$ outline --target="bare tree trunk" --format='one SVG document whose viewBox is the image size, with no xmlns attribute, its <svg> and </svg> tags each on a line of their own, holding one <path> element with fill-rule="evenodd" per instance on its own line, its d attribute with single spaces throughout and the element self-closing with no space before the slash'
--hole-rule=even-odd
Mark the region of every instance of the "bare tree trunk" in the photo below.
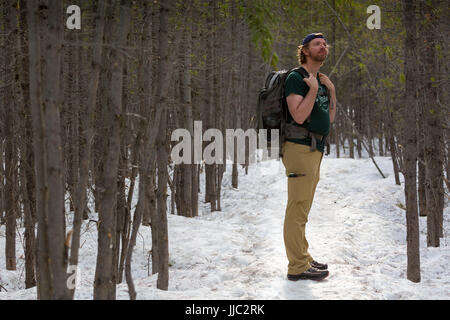
<svg viewBox="0 0 450 320">
<path fill-rule="evenodd" d="M 27 165 L 32 162 L 30 158 L 30 151 L 28 145 L 24 143 L 24 158 L 21 162 L 21 191 L 23 199 L 24 220 L 25 230 L 25 288 L 30 288 L 36 286 L 35 267 L 35 224 L 32 211 L 33 206 L 29 197 L 29 186 Z"/>
<path fill-rule="evenodd" d="M 105 21 L 106 3 L 99 0 L 96 15 L 96 27 L 95 34 L 93 39 L 94 43 L 94 47 L 92 55 L 91 69 L 91 76 L 89 84 L 88 93 L 86 114 L 82 118 L 81 124 L 82 128 L 82 152 L 80 160 L 80 174 L 78 182 L 76 186 L 75 195 L 75 209 L 73 225 L 73 229 L 69 264 L 73 266 L 78 266 L 78 259 L 80 243 L 80 234 L 82 218 L 87 206 L 86 193 L 86 189 L 88 185 L 89 172 L 91 156 L 93 131 L 93 120 L 95 109 L 99 81 L 99 77 L 103 48 L 103 40 Z M 73 300 L 75 288 L 69 292 Z"/>
<path fill-rule="evenodd" d="M 49 234 L 47 234 L 49 243 L 50 263 L 52 272 L 53 288 L 53 298 L 58 299 L 68 299 L 68 293 L 66 283 L 67 276 L 66 271 L 67 267 L 65 257 L 65 228 L 64 205 L 64 191 L 63 176 L 64 170 L 62 154 L 61 131 L 60 119 L 61 97 L 62 93 L 60 89 L 61 69 L 63 26 L 63 16 L 62 3 L 58 2 L 49 6 L 49 13 L 48 20 L 49 26 L 47 36 L 45 57 L 46 57 L 45 99 L 44 103 L 45 107 L 46 129 L 47 134 L 48 166 L 48 229 Z"/>
<path fill-rule="evenodd" d="M 384 149 L 383 139 L 384 125 L 381 121 L 379 127 L 378 140 L 379 152 L 379 156 L 385 156 Z"/>
<path fill-rule="evenodd" d="M 37 0 L 27 1 L 27 17 L 29 32 L 29 55 L 30 99 L 33 127 L 33 133 L 36 179 L 36 212 L 38 227 L 36 247 L 36 261 L 37 299 L 51 299 L 51 282 L 50 273 L 48 241 L 45 237 L 48 233 L 46 224 L 45 224 L 48 208 L 47 169 L 47 146 L 44 132 L 45 126 L 40 86 L 41 62 L 40 38 L 41 30 L 40 30 L 43 12 L 39 12 Z"/>
<path fill-rule="evenodd" d="M 231 99 L 231 103 L 233 115 L 232 122 L 234 128 L 241 128 L 240 119 L 240 107 L 237 101 L 237 89 L 236 91 L 238 80 L 238 67 L 236 63 L 237 57 L 236 50 L 237 43 L 236 18 L 237 20 L 236 8 L 236 4 L 234 0 L 231 5 L 231 53 L 232 57 L 231 78 L 231 88 L 232 92 Z M 234 138 L 234 156 L 232 168 L 232 188 L 238 188 L 238 177 L 237 154 L 237 149 L 236 138 Z"/>
<path fill-rule="evenodd" d="M 336 21 L 337 19 L 335 15 L 334 15 L 332 19 L 332 25 L 331 42 L 333 46 L 335 46 L 334 50 L 331 50 L 332 56 L 332 64 L 334 68 L 336 65 L 336 53 L 338 49 L 337 47 L 336 40 Z M 335 117 L 335 121 L 333 126 L 332 127 L 332 133 L 333 135 L 336 148 L 336 157 L 340 159 L 340 145 L 339 140 L 340 132 L 339 119 Z M 335 11 L 336 7 L 335 0 L 333 0 L 332 6 Z M 330 71 L 334 73 L 335 70 Z"/>
<path fill-rule="evenodd" d="M 16 191 L 15 193 L 17 162 L 17 156 L 16 147 L 14 141 L 14 113 L 12 105 L 13 103 L 11 98 L 9 102 L 6 119 L 6 135 L 5 160 L 5 205 L 6 235 L 5 248 L 6 270 L 16 270 L 16 219 L 17 217 L 15 199 Z"/>
<path fill-rule="evenodd" d="M 426 178 L 426 188 L 425 188 L 427 208 L 427 246 L 439 247 L 440 243 L 439 237 L 440 233 L 440 216 L 442 215 L 443 185 L 442 125 L 440 109 L 435 107 L 439 105 L 438 96 L 438 88 L 431 79 L 432 75 L 438 75 L 436 56 L 436 50 L 435 46 L 436 36 L 434 29 L 436 25 L 436 17 L 433 8 L 437 3 L 434 1 L 423 3 L 423 19 L 425 19 L 425 23 L 422 29 L 425 46 L 424 57 L 423 61 L 426 69 L 426 79 L 428 79 L 425 85 L 425 107 L 424 111 L 425 125 L 425 131 L 424 150 Z"/>
<path fill-rule="evenodd" d="M 423 135 L 425 124 L 424 126 L 424 121 L 417 121 L 416 126 L 418 134 L 417 136 L 418 152 L 418 202 L 419 216 L 423 217 L 427 215 L 427 210 L 425 189 L 426 185 L 425 167 L 424 154 L 424 135 Z M 418 119 L 423 119 L 424 107 L 424 95 L 423 91 L 419 91 L 417 95 L 418 97 Z"/>
<path fill-rule="evenodd" d="M 80 50 L 79 46 L 66 51 L 65 60 L 63 55 L 63 63 L 65 67 L 62 68 L 65 76 L 61 84 L 66 83 L 67 91 L 61 90 L 67 97 L 65 104 L 67 107 L 61 111 L 62 119 L 62 125 L 67 124 L 66 128 L 62 127 L 63 137 L 63 154 L 66 168 L 65 177 L 67 183 L 67 187 L 69 195 L 70 211 L 75 211 L 74 203 L 76 200 L 75 194 L 76 184 L 79 179 L 79 170 L 80 138 L 79 125 L 81 110 L 81 99 L 82 93 L 78 91 L 81 65 L 80 64 Z M 70 32 L 68 37 L 70 42 L 78 42 L 78 36 L 75 32 Z"/>
<path fill-rule="evenodd" d="M 22 114 L 26 116 L 21 123 L 21 130 L 20 171 L 20 191 L 23 208 L 23 218 L 25 230 L 24 234 L 25 248 L 25 288 L 30 288 L 36 286 L 35 265 L 35 212 L 34 203 L 35 199 L 34 192 L 34 176 L 33 169 L 34 163 L 33 152 L 32 123 L 30 117 L 31 113 L 30 106 L 28 52 L 25 40 L 27 35 L 26 12 L 23 10 L 20 14 L 20 20 L 18 25 L 20 29 L 16 38 L 18 51 L 22 50 L 26 53 L 16 62 L 16 87 L 17 95 L 16 100 L 21 102 L 20 107 Z"/>
<path fill-rule="evenodd" d="M 167 205 L 166 207 L 168 175 L 167 169 L 168 161 L 168 152 L 166 146 L 167 118 L 167 98 L 169 79 L 167 76 L 169 63 L 168 50 L 168 18 L 172 3 L 163 2 L 160 6 L 160 35 L 159 52 L 161 57 L 159 75 L 159 96 L 157 104 L 157 109 L 162 108 L 163 110 L 159 127 L 158 137 L 156 141 L 157 153 L 157 166 L 158 172 L 157 179 L 158 183 L 157 192 L 157 223 L 159 260 L 158 271 L 157 288 L 163 290 L 168 290 L 169 273 L 168 271 L 169 255 L 167 221 Z"/>
<path fill-rule="evenodd" d="M 154 90 L 152 96 L 155 102 L 156 115 L 153 121 L 159 125 L 155 128 L 147 124 L 147 128 L 144 143 L 145 148 L 144 155 L 145 162 L 143 174 L 147 178 L 148 186 L 143 190 L 146 190 L 145 194 L 147 198 L 146 202 L 147 206 L 142 206 L 150 212 L 147 216 L 150 216 L 152 240 L 152 274 L 158 273 L 159 263 L 159 248 L 158 223 L 156 189 L 156 154 L 155 150 L 156 138 L 159 132 L 159 127 L 161 122 L 162 108 L 156 108 L 159 104 L 159 98 L 161 82 L 163 78 L 168 79 L 161 74 L 162 65 L 161 60 L 162 54 L 160 53 L 161 47 L 161 40 L 160 25 L 161 21 L 160 14 L 160 2 L 154 2 L 152 12 L 152 36 L 156 41 L 152 41 L 153 49 L 153 57 L 155 57 L 152 64 L 156 90 Z M 145 224 L 146 214 L 144 210 L 143 216 Z M 141 191 L 139 198 L 141 201 Z"/>
<path fill-rule="evenodd" d="M 6 236 L 5 243 L 5 248 L 6 270 L 16 270 L 16 220 L 17 218 L 15 200 L 15 191 L 17 162 L 13 131 L 14 133 L 14 114 L 12 110 L 8 110 L 7 113 L 6 134 L 5 161 L 5 214 L 6 228 L 5 232 Z M 13 103 L 11 99 L 9 103 Z"/>
<path fill-rule="evenodd" d="M 37 251 L 37 285 L 38 299 L 68 299 L 68 294 L 66 284 L 66 265 L 64 257 L 65 250 L 64 246 L 65 234 L 64 228 L 63 187 L 63 167 L 61 149 L 60 115 L 61 91 L 60 93 L 62 22 L 63 13 L 61 2 L 57 2 L 48 8 L 43 6 L 38 6 L 37 0 L 27 1 L 29 37 L 30 77 L 30 98 L 32 110 L 37 198 L 36 196 L 38 224 Z M 43 19 L 46 14 L 48 9 L 48 29 Z M 43 67 L 40 63 L 41 55 L 45 58 Z M 39 78 L 42 73 L 43 79 Z"/>
<path fill-rule="evenodd" d="M 116 216 L 118 164 L 120 153 L 120 142 L 122 119 L 122 90 L 124 55 L 119 52 L 119 48 L 123 47 L 129 32 L 131 11 L 129 1 L 122 0 L 120 3 L 121 8 L 120 13 L 120 21 L 116 22 L 117 28 L 112 36 L 111 69 L 111 77 L 108 98 L 107 112 L 105 119 L 105 125 L 109 128 L 108 132 L 109 136 L 108 143 L 105 153 L 102 176 L 100 195 L 98 246 L 98 251 L 94 287 L 94 299 L 99 300 L 110 299 L 115 299 L 115 275 L 114 256 L 116 241 Z"/>
<path fill-rule="evenodd" d="M 173 50 L 169 57 L 168 19 L 173 2 L 164 2 L 160 4 L 159 27 L 159 62 L 157 87 L 156 112 L 154 122 L 148 122 L 144 139 L 144 155 L 140 173 L 139 190 L 139 200 L 134 217 L 132 230 L 126 260 L 125 273 L 131 299 L 136 299 L 136 294 L 131 275 L 131 266 L 132 252 L 141 220 L 144 215 L 143 210 L 150 210 L 151 214 L 152 242 L 152 273 L 158 272 L 157 289 L 167 290 L 169 277 L 168 268 L 168 260 L 169 256 L 168 247 L 167 212 L 166 204 L 168 175 L 167 171 L 168 157 L 168 152 L 165 145 L 166 141 L 167 117 L 167 96 L 173 64 L 168 63 L 173 59 Z M 156 207 L 148 193 L 153 193 L 154 187 L 153 182 L 155 161 L 157 161 L 158 174 L 157 205 L 156 212 L 149 209 Z M 177 43 L 180 39 L 178 35 L 173 43 Z M 156 145 L 156 152 L 153 151 Z M 153 123 L 157 123 L 156 128 Z"/>
<path fill-rule="evenodd" d="M 169 259 L 168 244 L 167 217 L 167 192 L 168 174 L 167 170 L 168 158 L 168 154 L 165 143 L 167 114 L 165 110 L 164 112 L 161 121 L 160 131 L 156 146 L 157 148 L 157 162 L 158 176 L 157 198 L 158 244 L 159 258 L 158 273 L 157 288 L 163 290 L 167 290 L 169 277 L 168 268 Z"/>
<path fill-rule="evenodd" d="M 191 159 L 193 159 L 193 150 L 194 142 L 193 138 L 194 134 L 193 129 L 193 117 L 191 96 L 192 92 L 191 83 L 191 76 L 192 64 L 191 60 L 192 50 L 192 8 L 189 8 L 187 12 L 188 18 L 187 27 L 185 31 L 185 37 L 184 41 L 185 47 L 185 51 L 183 56 L 184 60 L 183 77 L 183 94 L 184 116 L 184 127 L 189 131 L 191 139 L 190 143 L 191 147 Z M 183 199 L 182 205 L 186 216 L 192 217 L 194 216 L 193 209 L 193 203 L 195 200 L 192 196 L 193 184 L 192 186 L 193 178 L 193 171 L 196 164 L 191 163 L 187 164 L 183 164 L 183 193 L 182 191 Z M 191 0 L 185 6 L 192 6 Z"/>
<path fill-rule="evenodd" d="M 131 270 L 131 265 L 132 259 L 133 249 L 136 243 L 136 239 L 138 230 L 141 223 L 143 212 L 144 210 L 148 210 L 148 208 L 145 208 L 146 204 L 146 197 L 144 187 L 145 185 L 144 178 L 141 174 L 139 185 L 139 193 L 140 197 L 134 214 L 132 226 L 132 230 L 126 253 L 125 266 L 125 275 L 129 293 L 130 297 L 130 300 L 135 300 L 137 295 L 132 277 Z M 141 170 L 142 173 L 145 170 Z"/>
<path fill-rule="evenodd" d="M 372 154 L 371 145 L 370 143 L 369 128 L 364 125 L 364 123 L 367 119 L 368 115 L 368 111 L 365 107 L 362 96 L 358 96 L 355 100 L 355 128 L 360 132 L 366 135 L 368 139 L 369 149 L 369 153 Z M 361 152 L 362 150 L 362 140 L 356 135 L 356 148 L 359 158 L 363 157 L 362 156 Z M 359 74 L 357 82 L 361 83 L 363 80 L 361 74 Z"/>
<path fill-rule="evenodd" d="M 405 97 L 405 103 L 403 107 L 403 114 L 404 124 L 403 129 L 404 153 L 404 166 L 403 171 L 405 179 L 406 222 L 407 224 L 407 279 L 413 282 L 420 282 L 420 254 L 419 231 L 419 222 L 417 206 L 416 168 L 417 158 L 417 141 L 415 128 L 417 103 L 416 94 L 416 73 L 417 67 L 416 63 L 417 59 L 416 48 L 416 35 L 415 1 L 408 1 L 404 0 L 404 25 L 406 29 L 405 52 L 405 76 L 406 80 Z"/>
<path fill-rule="evenodd" d="M 398 156 L 395 140 L 394 124 L 393 117 L 391 109 L 391 107 L 388 107 L 385 113 L 385 117 L 388 128 L 387 136 L 389 143 L 389 150 L 391 155 L 393 166 L 396 185 L 400 185 L 400 180 L 399 173 L 400 169 L 398 165 Z"/>
<path fill-rule="evenodd" d="M 214 67 L 214 44 L 215 30 L 209 32 L 213 33 L 207 36 L 205 40 L 206 54 L 206 60 L 204 72 L 205 94 L 205 103 L 204 107 L 206 119 L 206 129 L 214 128 L 215 120 L 216 97 L 214 93 L 213 79 L 215 70 Z M 205 164 L 205 202 L 210 204 L 211 211 L 216 211 L 216 184 L 215 163 L 211 164 Z M 214 16 L 215 6 L 214 1 L 209 0 L 208 3 L 206 20 L 206 24 L 212 26 L 214 21 L 213 16 Z"/>
<path fill-rule="evenodd" d="M 438 199 L 438 213 L 437 220 L 439 237 L 444 238 L 444 205 L 445 207 L 444 181 L 449 191 L 450 183 L 449 176 L 450 166 L 448 158 L 446 155 L 449 145 L 446 139 L 450 130 L 450 123 L 449 119 L 450 111 L 450 105 L 449 101 L 450 97 L 450 85 L 448 79 L 450 68 L 449 56 L 448 52 L 450 42 L 448 35 L 450 30 L 450 26 L 448 22 L 450 18 L 450 1 L 438 1 L 437 5 L 440 10 L 436 10 L 437 20 L 435 29 L 442 30 L 444 31 L 438 34 L 435 46 L 435 50 L 438 51 L 437 48 L 443 48 L 440 53 L 437 52 L 435 57 L 438 71 L 438 77 L 437 81 L 441 84 L 438 87 L 438 97 L 437 101 L 439 104 L 439 115 L 441 118 L 440 122 L 442 127 L 440 136 L 442 144 L 437 146 L 440 147 L 441 161 L 443 162 L 442 169 L 441 178 L 444 182 L 439 184 L 439 189 L 440 195 Z M 447 171 L 447 178 L 445 178 L 445 171 Z"/>
<path fill-rule="evenodd" d="M 128 215 L 125 185 L 125 173 L 127 168 L 126 163 L 126 157 L 125 155 L 127 151 L 125 139 L 123 134 L 121 148 L 122 149 L 119 161 L 119 172 L 117 184 L 118 184 L 116 215 L 116 234 L 115 238 L 116 244 L 114 249 L 113 262 L 113 266 L 114 270 L 113 275 L 116 284 L 122 283 L 122 277 L 126 253 L 126 249 L 128 246 L 128 238 L 127 236 L 129 227 L 128 224 L 129 220 Z M 122 246 L 122 253 L 120 249 Z"/>
<path fill-rule="evenodd" d="M 151 46 L 151 5 L 144 1 L 140 1 L 139 4 L 143 9 L 143 15 L 142 20 L 143 26 L 142 31 L 138 36 L 138 71 L 137 75 L 138 83 L 138 90 L 140 119 L 135 141 L 131 150 L 131 167 L 130 186 L 128 191 L 124 231 L 122 237 L 122 248 L 119 267 L 119 282 L 121 282 L 124 269 L 125 271 L 125 276 L 129 289 L 130 299 L 134 300 L 136 295 L 131 274 L 131 264 L 132 252 L 128 252 L 134 247 L 135 243 L 131 244 L 132 239 L 136 237 L 137 233 L 136 229 L 140 226 L 142 219 L 142 211 L 148 211 L 147 209 L 142 210 L 140 207 L 147 206 L 146 196 L 143 196 L 139 199 L 142 203 L 137 206 L 134 214 L 133 223 L 131 223 L 132 200 L 136 187 L 136 178 L 139 170 L 139 177 L 138 192 L 142 192 L 141 189 L 146 179 L 145 175 L 141 174 L 144 161 L 142 153 L 143 140 L 145 133 L 145 129 L 150 117 L 151 97 L 150 85 L 152 81 Z"/>
<path fill-rule="evenodd" d="M 15 136 L 15 114 L 14 110 L 16 105 L 15 99 L 13 99 L 13 90 L 6 90 L 5 95 L 6 122 L 5 125 L 5 200 L 5 211 L 6 231 L 5 248 L 6 270 L 16 270 L 16 221 L 17 215 L 15 201 L 15 189 L 17 164 Z M 17 23 L 15 11 L 12 6 L 12 2 L 9 1 L 10 5 L 6 14 L 7 23 L 10 31 L 9 36 L 7 39 L 6 48 L 5 70 L 10 76 L 5 77 L 7 83 L 14 83 L 14 78 L 15 72 L 11 67 L 17 63 L 14 59 L 15 54 L 13 49 L 14 47 L 15 34 L 17 33 Z"/>
<path fill-rule="evenodd" d="M 149 169 L 147 166 L 148 162 L 144 148 L 149 137 L 148 128 L 151 115 L 149 111 L 153 106 L 155 94 L 153 89 L 156 77 L 154 72 L 157 59 L 153 57 L 157 49 L 157 41 L 152 40 L 157 37 L 157 31 L 155 27 L 157 14 L 156 7 L 157 3 L 150 3 L 143 1 L 145 10 L 143 15 L 145 15 L 143 41 L 143 50 L 147 50 L 148 54 L 141 53 L 144 64 L 141 75 L 143 81 L 138 81 L 144 86 L 141 90 L 143 93 L 141 112 L 141 116 L 146 116 L 148 122 L 141 121 L 141 139 L 138 153 L 142 154 L 139 169 L 139 201 L 145 201 L 142 207 L 142 224 L 145 226 L 150 226 L 152 213 L 156 212 L 155 201 L 154 170 L 150 169 L 155 167 L 152 162 Z M 155 235 L 152 231 L 152 238 L 155 239 Z M 141 191 L 141 184 L 145 187 Z M 133 231 L 135 227 L 133 221 Z"/>
</svg>

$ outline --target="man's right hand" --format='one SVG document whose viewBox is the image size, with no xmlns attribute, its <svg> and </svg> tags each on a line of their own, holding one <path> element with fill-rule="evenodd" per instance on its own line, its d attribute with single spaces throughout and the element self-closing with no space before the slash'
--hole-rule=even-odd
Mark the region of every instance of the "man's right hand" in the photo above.
<svg viewBox="0 0 450 320">
<path fill-rule="evenodd" d="M 311 74 L 313 73 L 309 73 L 309 77 L 307 78 L 303 78 L 304 82 L 311 88 L 309 89 L 318 90 L 318 82 L 316 77 Z"/>
</svg>

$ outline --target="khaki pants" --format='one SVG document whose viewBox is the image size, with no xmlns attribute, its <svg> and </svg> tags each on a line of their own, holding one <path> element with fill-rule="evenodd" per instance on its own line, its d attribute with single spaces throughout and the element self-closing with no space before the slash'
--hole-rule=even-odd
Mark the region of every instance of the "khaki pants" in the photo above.
<svg viewBox="0 0 450 320">
<path fill-rule="evenodd" d="M 320 174 L 320 166 L 323 155 L 320 151 L 311 152 L 309 146 L 294 143 L 287 141 L 282 146 L 283 155 L 282 160 L 285 167 L 288 178 L 288 198 L 284 223 L 284 228 L 283 233 L 287 257 L 289 262 L 288 267 L 288 274 L 296 275 L 305 271 L 311 267 L 309 263 L 313 260 L 308 251 L 308 243 L 305 236 L 305 228 L 319 178 Z M 289 177 L 292 173 L 297 174 L 297 177 Z"/>
</svg>

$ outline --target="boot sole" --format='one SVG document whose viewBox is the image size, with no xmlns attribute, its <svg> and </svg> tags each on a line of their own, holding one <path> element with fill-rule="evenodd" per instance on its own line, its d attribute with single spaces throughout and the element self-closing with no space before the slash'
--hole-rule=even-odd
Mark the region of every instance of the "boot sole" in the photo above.
<svg viewBox="0 0 450 320">
<path fill-rule="evenodd" d="M 326 274 L 326 275 L 319 277 L 293 277 L 288 276 L 287 279 L 291 281 L 308 280 L 319 281 L 323 280 L 329 276 L 329 273 Z"/>
</svg>

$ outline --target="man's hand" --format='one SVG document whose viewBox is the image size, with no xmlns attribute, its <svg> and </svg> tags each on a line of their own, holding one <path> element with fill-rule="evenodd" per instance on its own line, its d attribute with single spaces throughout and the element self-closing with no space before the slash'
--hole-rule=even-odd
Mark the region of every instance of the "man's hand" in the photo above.
<svg viewBox="0 0 450 320">
<path fill-rule="evenodd" d="M 321 83 L 326 86 L 329 91 L 332 92 L 335 90 L 334 84 L 331 81 L 325 74 L 321 73 L 319 73 L 319 78 Z"/>
<path fill-rule="evenodd" d="M 316 77 L 311 74 L 313 73 L 309 73 L 309 77 L 307 78 L 303 78 L 304 82 L 312 89 L 317 91 L 318 89 L 318 82 Z"/>
</svg>

